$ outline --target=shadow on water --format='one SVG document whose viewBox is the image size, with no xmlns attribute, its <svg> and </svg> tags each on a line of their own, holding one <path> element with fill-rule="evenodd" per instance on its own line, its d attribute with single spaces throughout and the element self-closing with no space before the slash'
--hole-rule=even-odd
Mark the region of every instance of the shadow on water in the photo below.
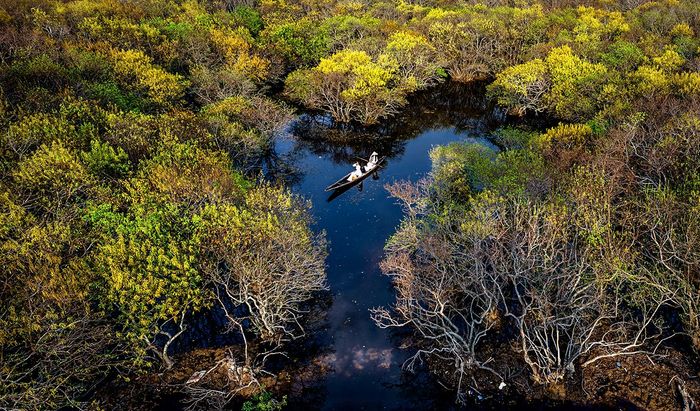
<svg viewBox="0 0 700 411">
<path fill-rule="evenodd" d="M 364 179 L 358 183 L 343 187 L 333 190 L 326 200 L 327 202 L 331 202 L 345 193 L 354 189 L 362 193 L 364 186 Z M 371 178 L 373 180 L 379 180 L 380 176 L 380 170 L 376 170 L 367 178 Z"/>
<path fill-rule="evenodd" d="M 458 134 L 466 133 L 481 135 L 503 123 L 505 118 L 502 112 L 490 105 L 485 97 L 485 85 L 480 83 L 469 86 L 447 83 L 419 94 L 411 98 L 406 109 L 377 125 L 366 127 L 355 125 L 332 127 L 327 116 L 319 114 L 304 114 L 292 125 L 291 134 L 298 138 L 298 149 L 305 149 L 314 154 L 327 157 L 338 163 L 354 162 L 359 158 L 366 158 L 373 149 L 391 158 L 402 155 L 406 142 L 412 140 L 427 130 L 445 128 L 452 128 Z"/>
</svg>

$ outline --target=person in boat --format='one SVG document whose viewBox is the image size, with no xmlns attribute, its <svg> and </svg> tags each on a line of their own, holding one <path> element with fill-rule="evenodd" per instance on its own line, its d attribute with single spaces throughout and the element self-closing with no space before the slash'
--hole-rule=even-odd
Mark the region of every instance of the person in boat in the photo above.
<svg viewBox="0 0 700 411">
<path fill-rule="evenodd" d="M 349 176 L 347 180 L 348 181 L 353 181 L 361 177 L 363 173 L 361 167 L 358 163 L 354 163 L 353 166 L 355 167 L 355 171 L 352 172 Z"/>
<path fill-rule="evenodd" d="M 373 152 L 370 156 L 368 161 L 365 167 L 364 168 L 365 172 L 366 172 L 375 168 L 379 160 L 377 152 Z"/>
</svg>

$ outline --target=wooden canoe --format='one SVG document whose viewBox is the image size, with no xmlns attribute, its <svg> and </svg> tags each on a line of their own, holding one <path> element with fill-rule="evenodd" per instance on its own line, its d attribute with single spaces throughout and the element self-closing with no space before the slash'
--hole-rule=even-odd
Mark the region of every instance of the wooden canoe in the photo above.
<svg viewBox="0 0 700 411">
<path fill-rule="evenodd" d="M 361 176 L 349 182 L 348 179 L 352 173 L 352 171 L 340 179 L 327 187 L 326 187 L 325 191 L 331 191 L 349 187 L 354 185 L 362 181 L 367 177 L 377 170 L 384 161 L 386 157 L 381 157 L 373 168 L 364 172 Z"/>
</svg>

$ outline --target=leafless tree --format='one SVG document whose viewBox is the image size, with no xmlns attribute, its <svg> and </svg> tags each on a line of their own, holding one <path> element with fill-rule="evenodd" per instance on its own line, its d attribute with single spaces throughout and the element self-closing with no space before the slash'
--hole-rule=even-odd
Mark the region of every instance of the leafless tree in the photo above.
<svg viewBox="0 0 700 411">
<path fill-rule="evenodd" d="M 228 331 L 236 334 L 243 341 L 239 350 L 228 350 L 225 357 L 212 366 L 194 373 L 181 387 L 189 397 L 191 409 L 201 407 L 221 409 L 235 396 L 246 390 L 254 390 L 259 385 L 258 378 L 267 372 L 265 368 L 268 358 L 277 355 L 284 355 L 284 344 L 305 334 L 304 317 L 315 294 L 326 289 L 324 260 L 326 253 L 324 233 L 314 234 L 310 229 L 309 204 L 281 189 L 264 184 L 247 193 L 244 209 L 236 207 L 223 207 L 212 216 L 205 212 L 203 218 L 209 225 L 203 243 L 203 275 L 218 307 L 222 310 L 228 322 Z"/>
<path fill-rule="evenodd" d="M 186 315 L 188 312 L 186 308 L 181 311 L 179 318 L 171 318 L 159 326 L 156 334 L 151 338 L 145 336 L 147 348 L 149 346 L 149 351 L 157 356 L 164 365 L 166 369 L 171 369 L 174 364 L 168 353 L 170 347 L 181 334 L 186 330 L 187 326 L 185 322 Z M 173 331 L 168 329 L 171 324 L 176 328 Z M 165 337 L 165 342 L 161 344 L 158 340 Z"/>
<path fill-rule="evenodd" d="M 618 268 L 626 256 L 615 252 L 622 249 L 603 233 L 595 233 L 604 239 L 592 238 L 583 223 L 602 216 L 578 216 L 576 207 L 542 205 L 530 199 L 505 199 L 489 195 L 473 198 L 468 211 L 434 208 L 436 203 L 430 199 L 429 183 L 423 183 L 423 190 L 405 184 L 392 186 L 389 191 L 407 203 L 408 215 L 401 228 L 388 244 L 383 269 L 393 277 L 397 292 L 397 302 L 391 311 L 384 308 L 374 310 L 375 321 L 382 327 L 412 326 L 422 339 L 416 358 L 429 354 L 454 361 L 460 389 L 464 373 L 474 367 L 490 369 L 489 359 L 479 360 L 479 343 L 488 333 L 497 331 L 497 319 L 511 319 L 517 328 L 517 345 L 536 383 L 549 385 L 558 384 L 580 364 L 584 367 L 604 358 L 656 351 L 661 331 L 656 322 L 658 310 L 673 299 L 673 289 L 661 290 L 645 272 Z M 425 215 L 440 215 L 438 223 Z"/>
<path fill-rule="evenodd" d="M 260 383 L 255 375 L 256 371 L 236 360 L 236 356 L 229 348 L 224 358 L 218 361 L 212 366 L 207 369 L 195 372 L 183 385 L 183 391 L 187 396 L 188 410 L 205 409 L 222 410 L 237 395 L 247 390 L 259 387 Z"/>
<path fill-rule="evenodd" d="M 247 336 L 249 332 L 272 346 L 272 351 L 257 354 L 257 360 L 262 362 L 286 341 L 304 336 L 302 317 L 306 312 L 304 306 L 315 293 L 326 289 L 324 260 L 326 253 L 324 234 L 313 235 L 307 227 L 308 213 L 306 206 L 296 199 L 290 200 L 273 187 L 259 188 L 258 200 L 249 200 L 250 206 L 257 210 L 251 215 L 266 216 L 257 221 L 250 220 L 241 227 L 220 226 L 211 232 L 212 240 L 206 250 L 211 260 L 205 269 L 205 274 L 215 292 L 217 301 L 225 313 L 233 330 L 239 331 L 244 340 L 245 350 L 245 363 L 248 367 L 256 359 L 249 357 Z"/>
<path fill-rule="evenodd" d="M 700 348 L 700 300 L 698 270 L 700 266 L 700 215 L 691 205 L 684 202 L 665 189 L 650 190 L 644 198 L 640 199 L 638 206 L 637 239 L 641 253 L 645 260 L 645 266 L 654 278 L 654 287 L 665 293 L 672 293 L 673 297 L 672 303 L 678 310 L 695 348 Z"/>
<path fill-rule="evenodd" d="M 357 109 L 354 101 L 343 98 L 342 95 L 347 86 L 343 73 L 330 73 L 323 76 L 318 75 L 308 79 L 299 78 L 301 84 L 307 80 L 317 92 L 310 92 L 305 94 L 302 98 L 307 106 L 314 109 L 320 109 L 329 112 L 334 120 L 343 123 L 350 122 L 353 118 L 353 114 Z M 288 84 L 295 84 L 288 80 Z M 303 83 L 300 87 L 307 87 Z"/>
<path fill-rule="evenodd" d="M 451 39 L 454 43 L 454 54 L 450 61 L 448 68 L 450 74 L 455 80 L 463 82 L 468 82 L 476 80 L 484 80 L 494 75 L 497 71 L 495 66 L 495 62 L 498 57 L 500 42 L 500 37 L 476 27 L 473 27 L 470 23 L 460 22 L 455 27 L 455 31 L 461 35 L 456 39 Z"/>
<path fill-rule="evenodd" d="M 444 17 L 423 29 L 446 57 L 446 68 L 455 81 L 466 82 L 491 78 L 497 73 L 507 67 L 521 63 L 530 46 L 537 43 L 543 33 L 528 26 L 538 17 L 538 10 L 521 10 L 521 14 L 504 11 L 494 16 L 490 16 L 476 12 Z"/>
<path fill-rule="evenodd" d="M 523 358 L 530 367 L 536 382 L 546 384 L 560 383 L 581 359 L 583 367 L 604 358 L 655 351 L 652 341 L 657 343 L 662 331 L 655 323 L 659 309 L 670 302 L 673 297 L 673 291 L 660 293 L 653 287 L 653 278 L 631 268 L 624 270 L 616 266 L 625 257 L 611 241 L 587 238 L 588 232 L 578 230 L 579 218 L 573 208 L 542 207 L 529 201 L 511 201 L 506 209 L 491 213 L 493 226 L 503 228 L 497 231 L 507 233 L 498 241 L 492 242 L 485 256 L 492 268 L 502 274 L 498 277 L 508 279 L 514 304 L 504 301 L 503 307 L 516 307 L 507 312 L 507 316 L 514 319 L 518 327 Z M 594 241 L 604 242 L 602 246 Z"/>
<path fill-rule="evenodd" d="M 373 320 L 382 328 L 411 326 L 421 339 L 416 354 L 406 362 L 405 367 L 412 371 L 416 363 L 427 357 L 439 358 L 454 365 L 458 394 L 462 393 L 464 378 L 476 369 L 488 370 L 502 379 L 489 365 L 491 358 L 481 358 L 478 345 L 490 331 L 499 324 L 498 297 L 501 292 L 500 283 L 491 277 L 492 272 L 481 265 L 480 249 L 465 247 L 470 239 L 468 234 L 459 229 L 457 215 L 438 230 L 429 233 L 421 232 L 417 219 L 427 209 L 423 190 L 428 186 L 424 182 L 418 187 L 405 183 L 398 183 L 388 188 L 393 195 L 403 201 L 408 216 L 401 229 L 387 245 L 387 257 L 382 264 L 382 270 L 392 278 L 397 292 L 397 300 L 391 310 L 383 307 L 372 309 Z"/>
<path fill-rule="evenodd" d="M 694 194 L 687 196 L 673 188 L 687 184 L 688 175 L 694 175 L 698 172 L 700 131 L 696 117 L 687 113 L 693 111 L 694 106 L 687 107 L 687 102 L 668 100 L 666 104 L 668 114 L 658 113 L 648 118 L 638 117 L 624 125 L 618 133 L 626 142 L 626 166 L 641 192 L 629 199 L 626 204 L 626 225 L 643 260 L 643 266 L 654 279 L 654 286 L 662 292 L 674 295 L 672 303 L 677 309 L 695 348 L 700 349 L 700 278 L 700 212 L 696 205 L 697 200 Z"/>
<path fill-rule="evenodd" d="M 302 306 L 315 292 L 325 289 L 325 277 L 323 273 L 323 249 L 320 245 L 308 250 L 299 243 L 293 232 L 281 231 L 278 236 L 254 247 L 247 252 L 242 250 L 232 255 L 227 256 L 225 264 L 210 273 L 212 279 L 219 290 L 218 297 L 222 302 L 222 306 L 228 303 L 235 307 L 244 306 L 248 314 L 236 321 L 250 321 L 252 329 L 265 340 L 276 341 L 303 336 L 303 328 L 299 319 L 303 313 Z M 312 251 L 307 256 L 306 251 Z"/>
<path fill-rule="evenodd" d="M 192 89 L 200 103 L 204 105 L 216 102 L 232 96 L 254 96 L 257 92 L 257 85 L 243 74 L 225 68 L 217 69 L 212 69 L 204 64 L 193 66 L 190 70 L 190 77 L 193 83 Z"/>
<path fill-rule="evenodd" d="M 19 338 L 9 343 L 5 342 L 0 357 L 0 409 L 31 409 L 60 408 L 64 406 L 82 407 L 81 398 L 104 379 L 110 371 L 118 370 L 125 365 L 121 363 L 125 350 L 115 342 L 113 331 L 107 321 L 91 313 L 83 307 L 73 306 L 68 311 L 61 314 L 52 311 L 44 320 L 33 322 L 33 331 L 28 338 Z M 39 298 L 31 304 L 36 314 L 40 314 L 45 307 L 40 306 L 46 302 Z"/>
</svg>

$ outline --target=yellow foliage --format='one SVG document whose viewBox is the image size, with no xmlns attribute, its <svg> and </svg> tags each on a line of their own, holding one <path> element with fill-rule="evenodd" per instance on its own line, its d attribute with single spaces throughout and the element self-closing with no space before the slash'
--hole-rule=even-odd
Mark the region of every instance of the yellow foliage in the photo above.
<svg viewBox="0 0 700 411">
<path fill-rule="evenodd" d="M 111 56 L 114 67 L 114 71 L 125 85 L 132 86 L 146 93 L 149 99 L 159 106 L 170 106 L 179 101 L 183 96 L 187 83 L 182 76 L 170 73 L 152 63 L 152 59 L 141 51 L 137 50 L 112 50 Z"/>
<path fill-rule="evenodd" d="M 425 37 L 408 31 L 399 31 L 391 35 L 387 44 L 386 49 L 393 52 L 407 52 L 411 51 L 417 47 L 432 47 Z"/>
<path fill-rule="evenodd" d="M 689 96 L 700 96 L 700 73 L 696 72 L 684 72 L 673 75 L 673 83 L 676 88 L 682 95 Z"/>
<path fill-rule="evenodd" d="M 342 3 L 336 4 L 333 13 L 335 15 L 360 15 L 363 11 L 366 6 L 365 3 L 358 1 L 347 1 Z"/>
<path fill-rule="evenodd" d="M 673 47 L 666 47 L 661 55 L 652 59 L 656 66 L 666 71 L 671 72 L 678 70 L 685 62 L 685 58 L 678 53 Z"/>
<path fill-rule="evenodd" d="M 460 15 L 458 11 L 454 10 L 450 10 L 439 8 L 431 8 L 424 17 L 424 21 L 428 22 L 432 24 L 441 21 L 450 21 L 456 19 Z"/>
<path fill-rule="evenodd" d="M 663 70 L 656 67 L 646 66 L 640 66 L 632 76 L 636 80 L 637 84 L 636 88 L 638 93 L 642 95 L 646 95 L 656 93 L 667 93 L 670 86 L 670 80 Z"/>
<path fill-rule="evenodd" d="M 573 80 L 583 79 L 592 76 L 604 74 L 607 70 L 605 66 L 601 64 L 594 64 L 582 59 L 574 54 L 569 46 L 562 46 L 551 51 L 546 60 L 555 85 L 559 82 L 563 83 Z"/>
<path fill-rule="evenodd" d="M 11 23 L 12 19 L 12 18 L 6 10 L 2 8 L 0 8 L 0 25 L 5 25 Z"/>
<path fill-rule="evenodd" d="M 347 76 L 349 80 L 348 87 L 341 92 L 341 97 L 350 100 L 359 100 L 377 93 L 382 93 L 387 86 L 389 82 L 393 77 L 397 67 L 391 66 L 392 62 L 384 60 L 383 64 L 375 63 L 369 55 L 365 51 L 349 50 L 343 50 L 328 58 L 322 59 L 317 67 L 313 69 L 325 75 L 338 75 Z"/>
<path fill-rule="evenodd" d="M 491 92 L 497 94 L 499 104 L 518 112 L 521 116 L 527 110 L 538 112 L 544 111 L 545 107 L 543 100 L 543 96 L 549 86 L 546 76 L 547 72 L 547 66 L 543 60 L 539 59 L 534 59 L 522 64 L 510 67 L 497 74 L 496 79 L 490 87 Z"/>
<path fill-rule="evenodd" d="M 114 6 L 113 2 L 100 0 L 74 0 L 64 4 L 63 7 L 66 14 L 76 18 L 84 18 L 89 16 L 102 15 L 104 16 L 109 15 L 114 11 Z"/>
<path fill-rule="evenodd" d="M 160 201 L 166 200 L 174 203 L 195 204 L 206 202 L 234 201 L 242 195 L 241 188 L 235 175 L 231 172 L 227 157 L 224 153 L 205 150 L 191 144 L 177 144 L 169 144 L 167 149 L 144 164 L 137 178 L 133 180 L 129 187 L 131 197 L 140 201 L 149 201 L 155 197 Z"/>
<path fill-rule="evenodd" d="M 55 211 L 54 207 L 63 206 L 90 183 L 90 178 L 87 171 L 74 154 L 59 140 L 52 142 L 50 146 L 44 144 L 31 156 L 20 162 L 12 174 L 16 184 L 25 194 L 30 199 L 50 211 Z"/>
<path fill-rule="evenodd" d="M 203 2 L 201 3 L 196 0 L 187 0 L 183 1 L 180 7 L 181 9 L 182 15 L 185 19 L 189 21 L 196 22 L 200 16 L 203 16 L 208 14 Z"/>
<path fill-rule="evenodd" d="M 671 36 L 676 37 L 693 37 L 695 34 L 693 29 L 686 23 L 679 23 L 674 26 L 670 32 Z"/>
<path fill-rule="evenodd" d="M 559 124 L 557 127 L 551 128 L 545 133 L 537 137 L 533 141 L 534 145 L 541 150 L 548 151 L 557 147 L 570 149 L 580 147 L 587 143 L 593 135 L 593 131 L 589 125 L 583 124 Z"/>
<path fill-rule="evenodd" d="M 581 6 L 577 10 L 579 14 L 579 22 L 573 32 L 580 34 L 586 33 L 589 36 L 593 36 L 596 40 L 605 39 L 609 40 L 614 37 L 629 31 L 630 27 L 622 13 L 617 11 L 608 11 L 591 7 Z"/>
<path fill-rule="evenodd" d="M 9 192 L 5 191 L 0 194 L 0 238 L 4 239 L 20 235 L 25 224 L 33 221 L 31 214 L 28 213 L 25 208 L 15 203 L 11 197 Z"/>
<path fill-rule="evenodd" d="M 220 54 L 224 56 L 226 66 L 231 70 L 242 74 L 251 79 L 259 81 L 265 79 L 268 73 L 270 63 L 265 59 L 253 53 L 250 43 L 245 34 L 248 32 L 241 28 L 236 31 L 232 29 L 218 29 L 212 28 L 210 31 L 210 38 Z"/>
</svg>

